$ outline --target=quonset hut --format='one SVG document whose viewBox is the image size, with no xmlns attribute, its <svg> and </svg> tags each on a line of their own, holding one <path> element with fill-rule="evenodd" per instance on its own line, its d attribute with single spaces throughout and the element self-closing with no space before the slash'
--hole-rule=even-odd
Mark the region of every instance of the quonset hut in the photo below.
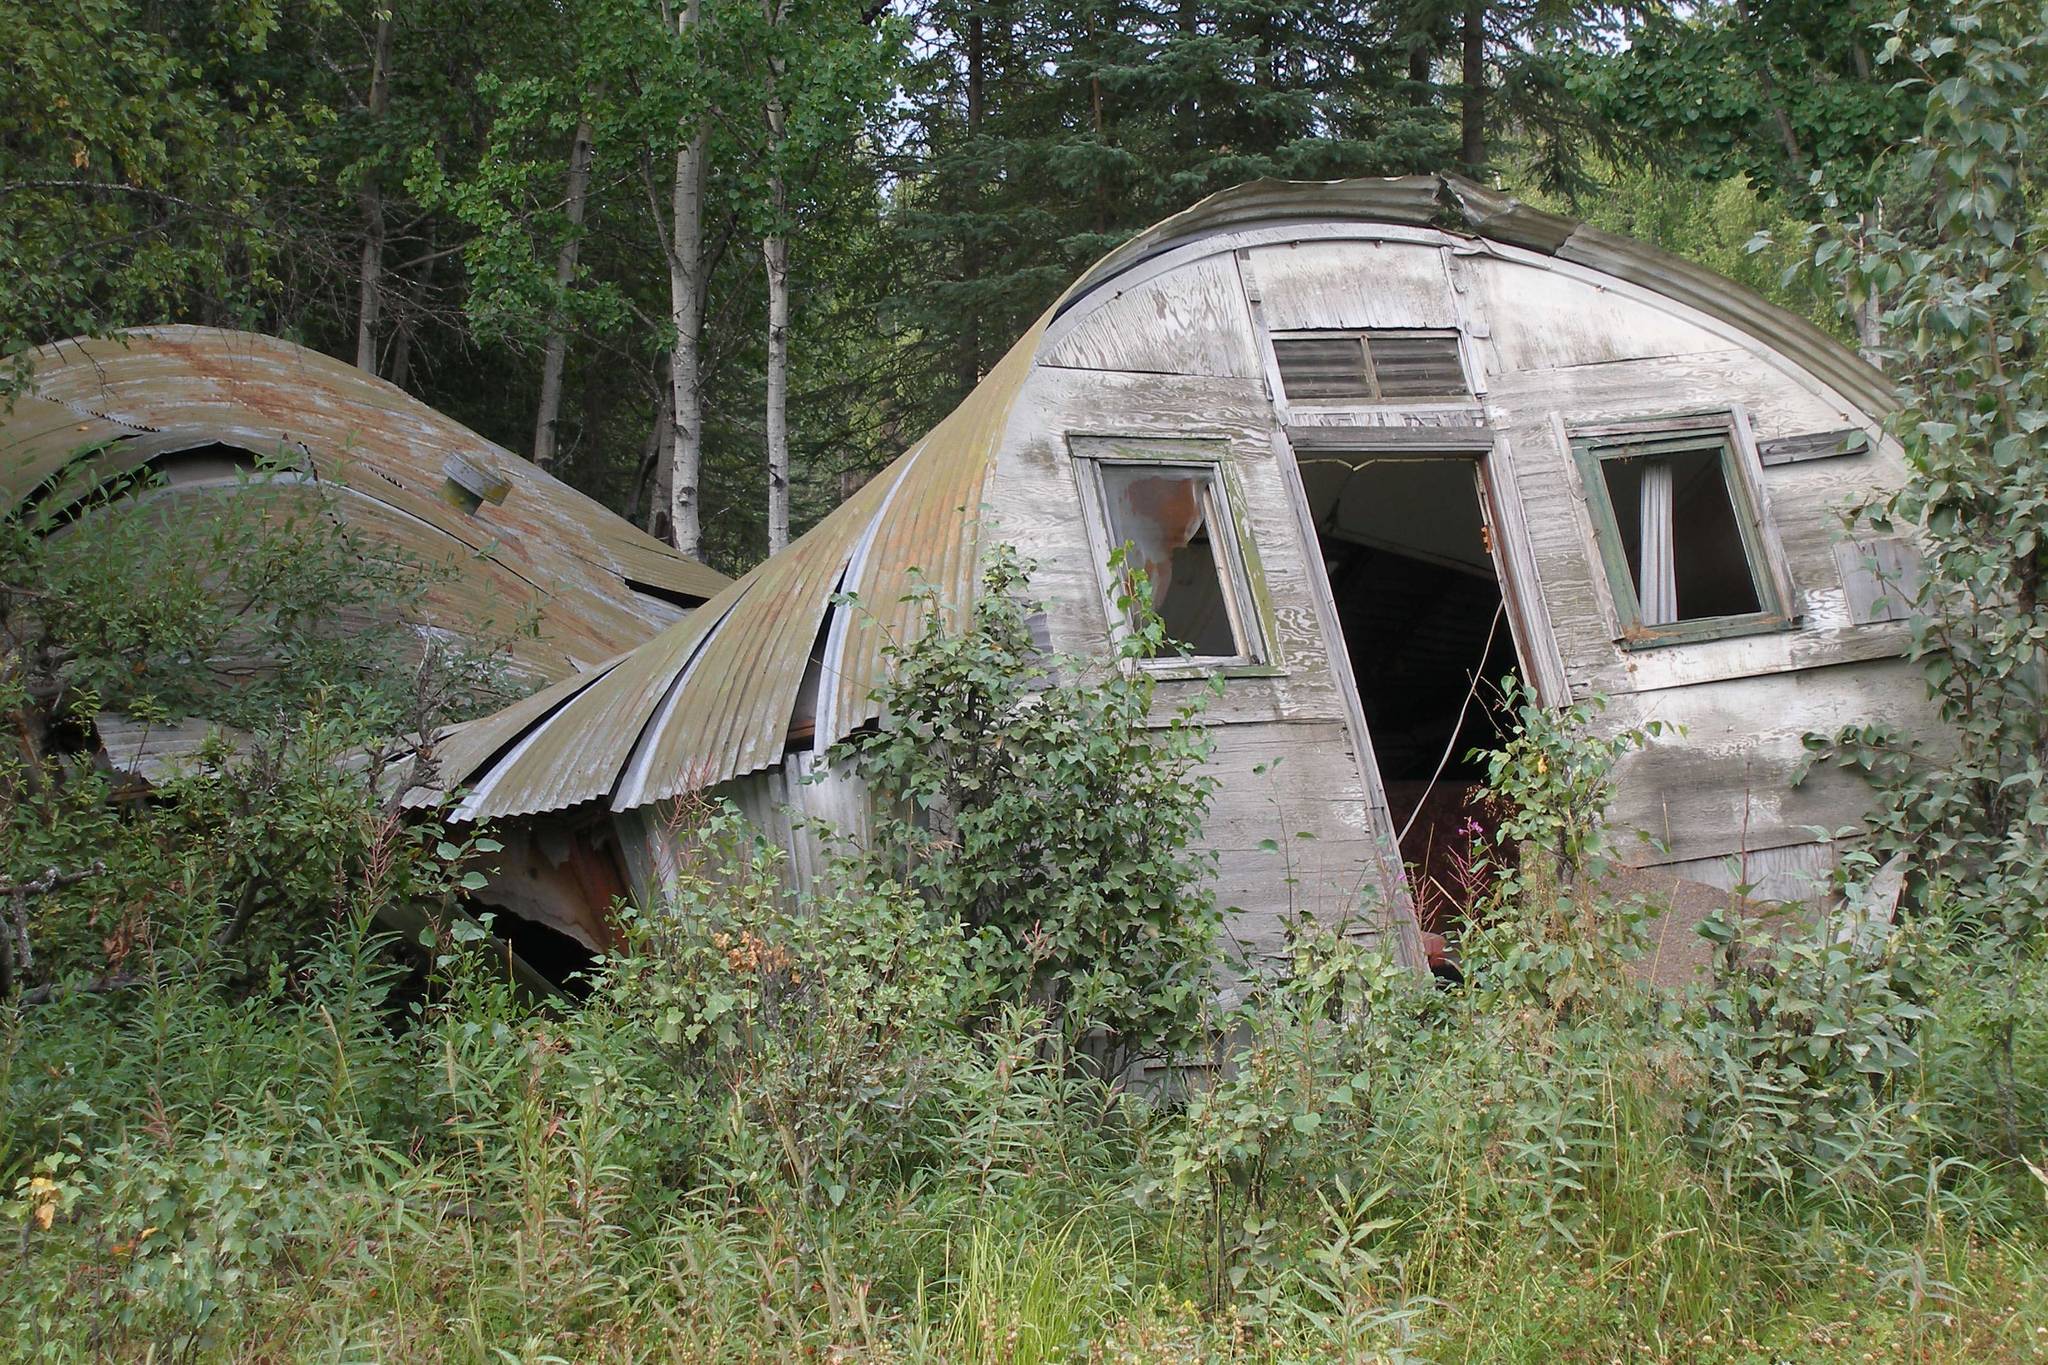
<svg viewBox="0 0 2048 1365">
<path fill-rule="evenodd" d="M 812 780 L 832 743 L 874 721 L 885 643 L 913 625 L 904 597 L 916 579 L 965 604 L 985 546 L 1010 541 L 1033 561 L 1054 649 L 1097 654 L 1123 628 L 1104 561 L 1125 542 L 1151 571 L 1158 611 L 1194 657 L 1157 659 L 1162 707 L 1220 675 L 1212 769 L 1221 786 L 1208 829 L 1235 938 L 1255 954 L 1276 950 L 1289 911 L 1348 918 L 1368 907 L 1396 952 L 1418 961 L 1418 917 L 1434 918 L 1430 870 L 1465 818 L 1466 748 L 1487 738 L 1485 678 L 1516 669 L 1545 704 L 1604 694 L 1606 726 L 1671 725 L 1618 771 L 1623 853 L 1675 882 L 1808 896 L 1868 807 L 1861 781 L 1835 769 L 1806 773 L 1802 736 L 1861 720 L 1927 725 L 1923 687 L 1905 658 L 1913 543 L 1845 530 L 1844 505 L 1902 479 L 1901 455 L 1880 429 L 1895 400 L 1881 376 L 1808 323 L 1695 266 L 1451 177 L 1257 185 L 1224 192 L 1134 238 L 1069 288 L 949 417 L 806 535 L 644 646 L 451 735 L 441 754 L 465 816 L 532 830 L 610 822 L 636 887 L 657 887 L 670 858 L 665 809 L 687 793 L 726 793 L 788 847 L 799 880 L 817 855 L 792 813 L 861 829 L 863 797 L 846 779 Z"/>
<path fill-rule="evenodd" d="M 581 493 L 390 385 L 332 358 L 272 337 L 210 328 L 171 326 L 135 329 L 110 338 L 66 342 L 35 352 L 26 386 L 0 412 L 0 509 L 46 511 L 57 535 L 100 494 L 147 499 L 167 517 L 199 522 L 218 516 L 230 500 L 256 495 L 337 518 L 363 553 L 434 570 L 407 621 L 422 638 L 501 644 L 513 680 L 540 687 L 613 660 L 672 625 L 728 584 L 728 578 L 677 553 Z M 609 829 L 579 829 L 508 847 L 505 877 L 481 898 L 593 948 L 603 940 L 605 911 L 623 887 Z M 207 725 L 141 724 L 103 713 L 96 726 L 110 763 L 151 782 L 206 740 Z M 226 675 L 265 660 L 229 658 L 210 661 Z M 521 951 L 550 945 L 547 935 L 520 934 Z"/>
<path fill-rule="evenodd" d="M 68 341 L 36 351 L 26 385 L 0 413 L 0 506 L 64 508 L 126 475 L 154 476 L 126 487 L 182 518 L 206 518 L 255 485 L 271 498 L 321 497 L 369 552 L 389 554 L 438 570 L 411 624 L 423 632 L 467 640 L 490 631 L 506 637 L 510 668 L 536 686 L 585 670 L 648 639 L 728 584 L 725 575 L 687 559 L 596 502 L 391 385 L 330 357 L 273 337 L 202 326 L 134 328 L 111 338 Z M 253 485 L 247 476 L 266 463 L 271 470 Z"/>
</svg>

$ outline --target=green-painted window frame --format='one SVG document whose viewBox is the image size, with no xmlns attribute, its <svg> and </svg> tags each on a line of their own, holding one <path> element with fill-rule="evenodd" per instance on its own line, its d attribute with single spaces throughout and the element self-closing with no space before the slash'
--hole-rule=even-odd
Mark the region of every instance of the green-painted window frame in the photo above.
<svg viewBox="0 0 2048 1365">
<path fill-rule="evenodd" d="M 1130 619 L 1117 603 L 1123 591 L 1110 572 L 1109 559 L 1114 549 L 1108 503 L 1100 472 L 1104 466 L 1184 467 L 1207 474 L 1220 495 L 1218 510 L 1224 523 L 1214 542 L 1223 549 L 1224 586 L 1240 653 L 1229 656 L 1169 656 L 1135 661 L 1136 665 L 1162 678 L 1221 676 L 1228 678 L 1267 677 L 1278 675 L 1271 648 L 1278 635 L 1271 594 L 1255 542 L 1249 532 L 1249 516 L 1237 470 L 1228 456 L 1227 441 L 1220 439 L 1073 435 L 1069 441 L 1095 573 L 1112 640 L 1121 641 L 1131 629 Z"/>
<path fill-rule="evenodd" d="M 1642 431 L 1606 431 L 1574 437 L 1571 444 L 1592 524 L 1597 551 L 1604 566 L 1617 619 L 1617 642 L 1625 648 L 1639 649 L 1785 631 L 1797 627 L 1783 596 L 1774 548 L 1769 542 L 1759 493 L 1741 459 L 1731 426 L 1725 423 L 1678 429 L 1647 425 Z M 1654 626 L 1642 622 L 1639 597 L 1604 472 L 1606 461 L 1707 451 L 1716 452 L 1760 608 L 1757 612 L 1694 619 Z"/>
</svg>

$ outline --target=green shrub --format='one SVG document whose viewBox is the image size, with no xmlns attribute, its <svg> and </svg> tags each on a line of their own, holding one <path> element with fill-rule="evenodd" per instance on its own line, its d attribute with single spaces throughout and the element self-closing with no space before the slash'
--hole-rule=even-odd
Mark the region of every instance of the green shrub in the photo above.
<svg viewBox="0 0 2048 1365">
<path fill-rule="evenodd" d="M 984 568 L 979 592 L 964 621 L 949 621 L 932 592 L 921 593 L 922 619 L 911 644 L 893 649 L 891 676 L 875 695 L 888 717 L 884 728 L 849 739 L 835 754 L 863 780 L 881 810 L 868 843 L 891 859 L 894 872 L 964 929 L 967 969 L 990 1004 L 1026 1000 L 1047 1013 L 1063 1046 L 1096 1045 L 1111 1076 L 1131 1062 L 1197 1044 L 1206 1007 L 1219 920 L 1206 879 L 1213 860 L 1199 840 L 1215 781 L 1200 770 L 1210 742 L 1197 722 L 1204 700 L 1191 701 L 1160 722 L 1153 717 L 1154 680 L 1134 662 L 1165 650 L 1163 626 L 1145 613 L 1111 663 L 1045 656 L 1032 639 L 1025 597 L 1030 567 L 999 546 Z M 1132 579 L 1131 602 L 1150 602 L 1138 575 Z"/>
</svg>

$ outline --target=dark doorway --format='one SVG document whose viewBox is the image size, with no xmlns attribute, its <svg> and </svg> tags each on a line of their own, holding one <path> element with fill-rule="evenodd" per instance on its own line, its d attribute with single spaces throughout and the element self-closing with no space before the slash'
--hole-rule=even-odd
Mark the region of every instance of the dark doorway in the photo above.
<svg viewBox="0 0 2048 1365">
<path fill-rule="evenodd" d="M 1481 513 L 1477 458 L 1358 455 L 1306 457 L 1301 470 L 1370 738 L 1406 865 L 1422 930 L 1455 939 L 1484 886 L 1474 863 L 1494 820 L 1476 799 L 1485 769 L 1471 754 L 1500 740 L 1500 679 L 1517 668 L 1515 644 Z"/>
</svg>

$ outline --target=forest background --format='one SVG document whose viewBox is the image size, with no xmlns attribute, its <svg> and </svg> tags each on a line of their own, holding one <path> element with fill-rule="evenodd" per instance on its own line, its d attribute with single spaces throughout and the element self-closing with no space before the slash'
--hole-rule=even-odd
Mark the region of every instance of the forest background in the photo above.
<svg viewBox="0 0 2048 1365">
<path fill-rule="evenodd" d="M 899 818 L 800 896 L 736 813 L 708 805 L 679 816 L 680 875 L 657 904 L 619 907 L 620 943 L 558 993 L 510 981 L 490 923 L 463 908 L 499 848 L 490 831 L 395 807 L 384 761 L 494 700 L 493 641 L 426 651 L 403 624 L 432 575 L 363 553 L 327 516 L 267 517 L 253 496 L 212 521 L 164 519 L 121 486 L 0 521 L 0 1359 L 1244 1361 L 2041 1361 L 2048 1352 L 2048 276 L 2037 190 L 2048 125 L 2048 6 L 1985 0 L 1888 7 L 1840 0 L 997 3 L 484 0 L 0 0 L 0 385 L 19 382 L 34 346 L 138 323 L 190 321 L 267 330 L 354 360 L 727 569 L 741 569 L 829 508 L 950 408 L 1084 264 L 1132 231 L 1241 180 L 1455 170 L 1705 262 L 1865 348 L 1899 385 L 1907 485 L 1860 516 L 1918 527 L 1930 571 L 1911 626 L 1941 741 L 1860 727 L 1809 742 L 1872 778 L 1873 816 L 1839 878 L 1850 918 L 1760 924 L 1739 901 L 1706 923 L 1714 961 L 1690 991 L 1650 993 L 1631 970 L 1656 907 L 1605 895 L 1607 776 L 1640 735 L 1512 698 L 1487 774 L 1502 836 L 1468 849 L 1482 902 L 1450 991 L 1305 920 L 1288 970 L 1228 998 L 1212 974 L 1227 910 L 1204 887 L 1204 731 L 1193 713 L 1153 727 L 1148 675 L 1040 657 L 1027 623 L 1029 567 L 993 546 L 973 609 L 914 634 L 879 697 L 896 723 L 846 752 Z M 101 762 L 93 730 L 104 713 L 200 717 L 239 729 L 145 795 Z M 1230 1063 L 1140 1093 L 1089 1064 L 1105 1033 L 1179 1060 L 1227 1036 Z M 1893 856 L 1912 868 L 1896 922 L 1864 915 Z M 207 666 L 228 639 L 273 664 L 228 686 Z"/>
<path fill-rule="evenodd" d="M 412 0 L 387 6 L 352 0 L 0 0 L 11 75 L 0 95 L 1 354 L 128 325 L 183 320 L 270 332 L 353 361 L 555 472 L 695 556 L 736 571 L 788 541 L 944 415 L 1072 278 L 1121 239 L 1221 188 L 1262 177 L 1310 179 L 1458 171 L 1699 260 L 1833 326 L 1833 311 L 1780 280 L 1799 238 L 1757 256 L 1744 249 L 1761 228 L 1793 229 L 1817 210 L 1814 171 L 1857 208 L 1876 203 L 1919 108 L 1874 61 L 1872 31 L 1886 4 L 1785 0 L 1683 5 L 1585 0 L 1049 0 Z"/>
</svg>

